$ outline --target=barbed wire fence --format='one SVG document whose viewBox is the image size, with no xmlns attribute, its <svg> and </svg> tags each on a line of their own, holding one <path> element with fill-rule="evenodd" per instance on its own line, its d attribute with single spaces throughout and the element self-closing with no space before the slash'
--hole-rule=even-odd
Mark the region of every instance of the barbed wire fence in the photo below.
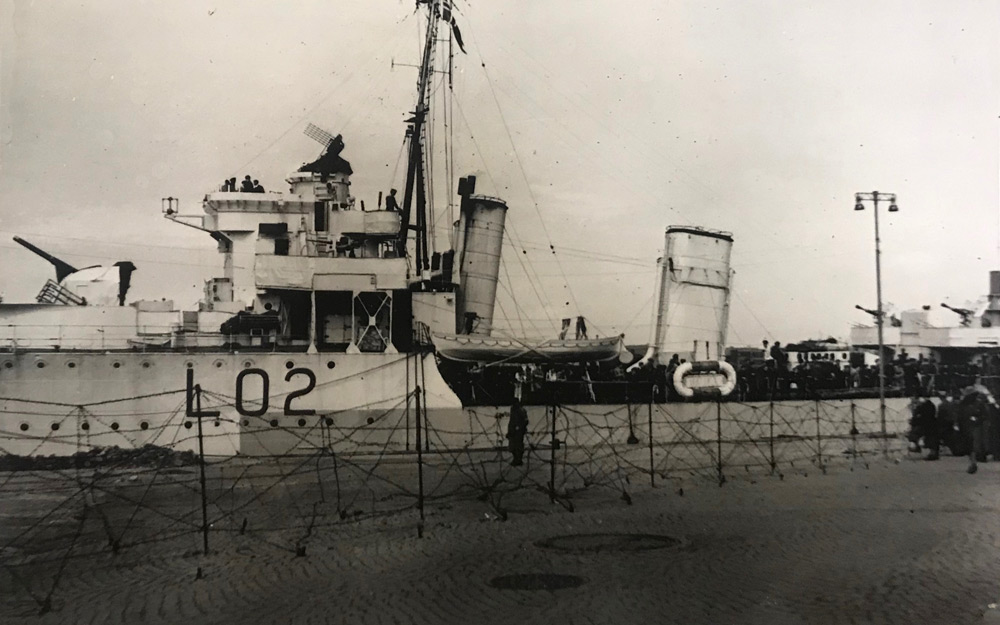
<svg viewBox="0 0 1000 625">
<path fill-rule="evenodd" d="M 419 386 L 377 408 L 360 404 L 352 408 L 279 420 L 267 415 L 231 417 L 234 397 L 198 388 L 193 403 L 184 390 L 163 392 L 173 409 L 125 419 L 112 402 L 78 406 L 41 402 L 4 403 L 5 411 L 51 423 L 44 434 L 8 427 L 0 430 L 3 450 L 20 452 L 0 457 L 0 589 L 0 614 L 45 613 L 59 609 L 62 593 L 97 583 L 125 565 L 146 566 L 152 560 L 173 563 L 170 570 L 198 579 L 212 554 L 272 552 L 300 558 L 341 539 L 386 530 L 403 532 L 448 531 L 433 524 L 433 515 L 462 504 L 486 519 L 505 520 L 520 511 L 552 503 L 569 512 L 613 498 L 627 505 L 649 489 L 673 488 L 682 494 L 684 485 L 784 478 L 788 474 L 824 473 L 832 467 L 866 468 L 872 460 L 905 454 L 909 412 L 904 399 L 888 400 L 884 430 L 877 399 L 766 402 L 628 403 L 617 405 L 530 405 L 523 466 L 512 466 L 506 438 L 508 408 L 482 407 L 428 413 Z M 39 450 L 62 449 L 60 457 L 38 455 Z"/>
</svg>

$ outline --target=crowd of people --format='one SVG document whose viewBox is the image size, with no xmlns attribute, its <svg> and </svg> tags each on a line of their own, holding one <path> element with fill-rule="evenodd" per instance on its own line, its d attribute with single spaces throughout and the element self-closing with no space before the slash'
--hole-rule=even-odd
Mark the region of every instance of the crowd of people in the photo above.
<svg viewBox="0 0 1000 625">
<path fill-rule="evenodd" d="M 922 452 L 921 442 L 928 452 L 924 459 L 930 461 L 939 460 L 942 445 L 946 447 L 956 456 L 969 455 L 968 473 L 976 473 L 979 462 L 985 462 L 990 456 L 995 461 L 1000 460 L 1000 409 L 992 393 L 982 385 L 973 385 L 965 388 L 958 392 L 942 393 L 938 403 L 928 397 L 914 397 L 911 403 L 910 431 L 908 436 L 911 452 Z"/>
<path fill-rule="evenodd" d="M 765 360 L 742 362 L 737 368 L 737 398 L 744 401 L 761 401 L 777 398 L 796 398 L 811 397 L 821 394 L 828 396 L 867 396 L 876 394 L 879 384 L 879 362 L 866 363 L 860 353 L 849 361 L 837 361 L 834 353 L 813 353 L 795 363 L 790 362 L 780 343 L 776 342 L 767 350 Z M 986 366 L 971 362 L 941 364 L 932 356 L 926 357 L 922 354 L 914 358 L 902 349 L 897 356 L 884 364 L 885 388 L 889 396 L 925 396 L 954 392 L 974 384 L 984 376 L 990 376 Z"/>
<path fill-rule="evenodd" d="M 237 180 L 235 177 L 227 179 L 220 187 L 220 191 L 225 192 L 261 193 L 265 193 L 265 190 L 258 180 L 252 178 L 247 174 L 237 189 Z"/>
</svg>

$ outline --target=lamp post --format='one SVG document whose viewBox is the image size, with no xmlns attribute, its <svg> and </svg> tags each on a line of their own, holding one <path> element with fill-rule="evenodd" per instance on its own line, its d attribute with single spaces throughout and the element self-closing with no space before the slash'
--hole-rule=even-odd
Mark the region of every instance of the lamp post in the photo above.
<svg viewBox="0 0 1000 625">
<path fill-rule="evenodd" d="M 880 200 L 889 202 L 888 212 L 897 212 L 896 195 L 892 193 L 881 193 L 877 191 L 856 193 L 855 211 L 864 211 L 864 201 L 871 201 L 873 205 L 875 230 L 877 306 L 876 315 L 877 334 L 879 351 L 879 390 L 881 430 L 883 438 L 883 445 L 885 445 L 885 437 L 887 433 L 885 411 L 885 358 L 883 333 L 884 315 L 882 300 L 880 259 L 881 255 L 879 230 L 878 209 Z"/>
</svg>

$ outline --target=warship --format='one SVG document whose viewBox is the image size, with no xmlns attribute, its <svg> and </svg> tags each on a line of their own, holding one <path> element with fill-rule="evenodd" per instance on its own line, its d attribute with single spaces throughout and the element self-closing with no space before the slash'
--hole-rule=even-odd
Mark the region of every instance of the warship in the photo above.
<svg viewBox="0 0 1000 625">
<path fill-rule="evenodd" d="M 431 184 L 427 141 L 433 75 L 435 67 L 441 41 L 461 43 L 460 30 L 447 0 L 420 0 L 427 17 L 415 102 L 405 127 L 406 169 L 402 197 L 388 196 L 367 209 L 353 194 L 345 140 L 309 123 L 304 132 L 320 144 L 321 154 L 286 177 L 287 191 L 270 193 L 231 181 L 204 196 L 200 214 L 183 213 L 176 197 L 164 198 L 161 209 L 167 221 L 200 230 L 213 239 L 223 260 L 222 275 L 208 279 L 196 310 L 178 310 L 170 300 L 127 301 L 134 263 L 77 268 L 19 237 L 14 240 L 55 266 L 55 278 L 44 283 L 34 303 L 0 303 L 0 452 L 23 454 L 69 454 L 93 446 L 196 445 L 193 428 L 206 428 L 205 454 L 276 453 L 283 449 L 321 445 L 323 427 L 356 433 L 351 440 L 360 448 L 390 445 L 409 448 L 412 425 L 421 415 L 461 446 L 476 438 L 471 423 L 483 413 L 500 420 L 516 398 L 538 413 L 554 401 L 616 411 L 632 400 L 619 384 L 637 371 L 661 371 L 676 353 L 688 368 L 658 385 L 673 385 L 686 397 L 706 387 L 725 394 L 736 380 L 723 359 L 729 295 L 731 234 L 690 227 L 667 228 L 665 253 L 659 264 L 656 329 L 641 360 L 624 369 L 633 359 L 621 336 L 588 338 L 583 317 L 570 337 L 568 319 L 559 334 L 539 341 L 495 331 L 493 320 L 508 206 L 503 199 L 478 194 L 473 174 L 457 181 L 458 213 L 448 250 L 436 252 L 429 238 Z M 385 427 L 405 419 L 405 427 Z"/>
</svg>

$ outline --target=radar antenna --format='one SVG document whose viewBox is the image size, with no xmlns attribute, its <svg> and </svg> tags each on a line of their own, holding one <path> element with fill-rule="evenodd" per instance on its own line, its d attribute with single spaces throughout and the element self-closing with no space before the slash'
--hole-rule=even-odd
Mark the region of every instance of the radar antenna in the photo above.
<svg viewBox="0 0 1000 625">
<path fill-rule="evenodd" d="M 327 131 L 309 122 L 303 132 L 307 136 L 316 141 L 326 148 L 332 143 L 335 137 Z"/>
</svg>

